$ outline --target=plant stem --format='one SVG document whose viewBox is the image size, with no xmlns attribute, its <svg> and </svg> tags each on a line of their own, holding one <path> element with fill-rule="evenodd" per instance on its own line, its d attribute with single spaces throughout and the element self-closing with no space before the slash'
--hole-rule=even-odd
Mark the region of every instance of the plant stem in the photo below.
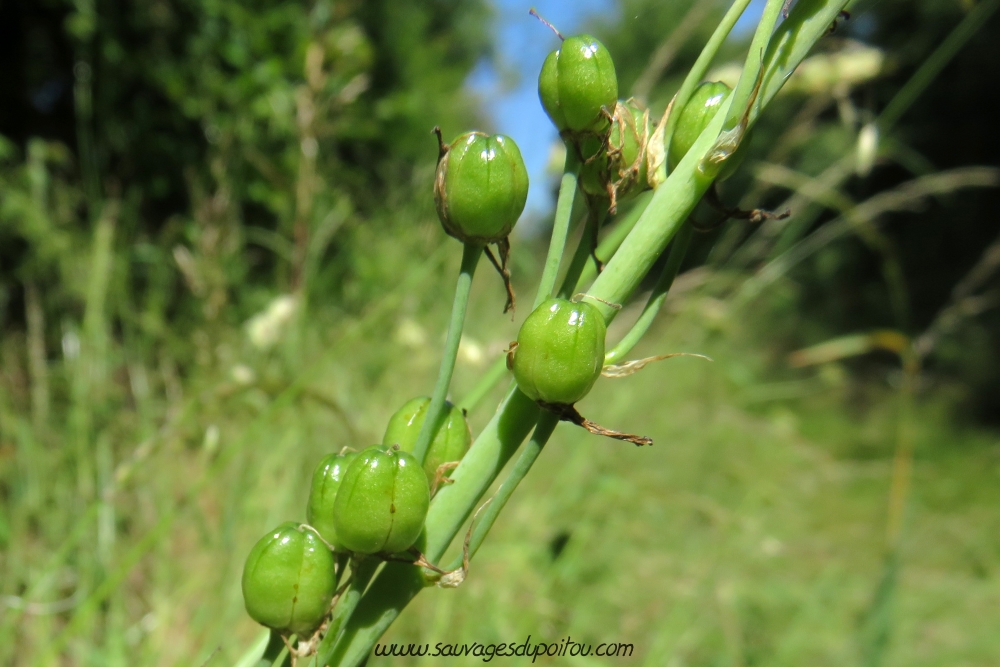
<svg viewBox="0 0 1000 667">
<path fill-rule="evenodd" d="M 477 244 L 465 243 L 461 267 L 456 287 L 450 322 L 438 377 L 425 419 L 412 452 L 413 456 L 422 464 L 429 446 L 440 426 L 444 413 L 444 407 L 454 369 L 466 313 L 473 276 L 478 262 L 483 252 L 483 247 Z"/>
<path fill-rule="evenodd" d="M 694 90 L 702 80 L 716 54 L 749 4 L 751 0 L 736 0 L 726 13 L 701 52 L 685 78 L 674 99 L 674 108 L 667 122 L 665 130 L 665 145 L 669 147 L 669 142 L 681 112 Z"/>
<path fill-rule="evenodd" d="M 269 667 L 285 647 L 279 633 L 273 630 L 264 630 L 255 644 L 240 657 L 233 667 Z"/>
<path fill-rule="evenodd" d="M 760 72 L 764 65 L 764 51 L 768 46 L 784 5 L 784 0 L 767 0 L 762 17 L 757 27 L 739 80 L 731 96 L 733 100 L 729 108 L 723 130 L 732 130 L 740 123 L 752 98 Z M 758 97 L 754 102 L 758 108 L 762 108 Z"/>
<path fill-rule="evenodd" d="M 605 364 L 617 363 L 636 345 L 652 324 L 663 304 L 677 274 L 688 249 L 694 231 L 691 224 L 685 224 L 677 233 L 672 243 L 668 259 L 643 311 L 632 328 L 610 352 L 605 357 Z"/>
<path fill-rule="evenodd" d="M 534 308 L 553 295 L 560 264 L 564 251 L 572 214 L 573 204 L 577 191 L 577 181 L 581 164 L 575 147 L 567 144 L 563 175 L 561 180 L 551 238 L 545 263 L 533 307 Z"/>
<path fill-rule="evenodd" d="M 574 293 L 588 259 L 591 257 L 592 252 L 596 252 L 595 243 L 601 225 L 607 214 L 606 210 L 599 202 L 588 202 L 589 209 L 586 224 L 581 234 L 580 240 L 558 293 L 560 297 L 568 299 L 572 297 Z"/>
<path fill-rule="evenodd" d="M 284 645 L 274 660 L 268 663 L 268 667 L 283 667 L 288 657 L 289 651 L 288 646 Z M 291 641 L 294 641 L 294 635 L 293 638 Z"/>
<path fill-rule="evenodd" d="M 464 411 L 470 411 L 474 409 L 482 399 L 486 397 L 493 388 L 508 372 L 506 365 L 506 357 L 499 357 L 488 369 L 468 394 L 457 403 L 457 407 Z"/>
<path fill-rule="evenodd" d="M 376 558 L 368 556 L 354 564 L 350 585 L 339 600 L 334 608 L 332 617 L 323 639 L 317 649 L 315 665 L 320 666 L 328 664 L 336 642 L 343 633 L 346 625 L 353 615 L 368 584 L 380 563 Z"/>
<path fill-rule="evenodd" d="M 452 475 L 454 482 L 439 490 L 432 502 L 425 524 L 426 543 L 423 555 L 432 563 L 439 560 L 478 502 L 525 438 L 538 418 L 540 408 L 514 386 L 509 392 L 491 420 L 483 430 Z M 373 645 L 398 616 L 406 605 L 427 583 L 417 567 L 407 564 L 389 562 L 383 569 L 359 604 L 358 610 L 346 627 L 342 639 L 338 642 L 330 664 L 346 667 L 358 665 L 370 652 Z"/>
<path fill-rule="evenodd" d="M 636 202 L 628 212 L 623 215 L 621 220 L 617 220 L 605 238 L 599 244 L 595 254 L 605 264 L 611 258 L 634 227 L 651 199 L 652 192 L 647 192 L 639 195 Z M 592 261 L 587 261 L 574 289 L 574 293 L 580 290 L 597 276 L 597 265 Z"/>
<path fill-rule="evenodd" d="M 552 233 L 542 276 L 533 306 L 536 307 L 549 296 L 554 288 L 571 221 L 574 201 L 577 189 L 577 177 L 581 165 L 574 148 L 567 144 L 564 171 L 560 186 Z M 501 358 L 495 362 L 468 394 L 457 406 L 464 410 L 472 410 L 507 373 L 505 359 Z"/>
<path fill-rule="evenodd" d="M 483 511 L 482 515 L 475 524 L 469 544 L 469 559 L 475 555 L 502 510 L 518 485 L 522 481 L 544 447 L 558 423 L 559 419 L 555 413 L 546 410 L 540 413 L 531 438 L 522 451 L 509 474 Z M 463 563 L 463 555 L 459 555 L 447 570 L 457 570 Z"/>
<path fill-rule="evenodd" d="M 966 43 L 1000 6 L 1000 0 L 986 0 L 975 4 L 966 16 L 928 58 L 924 60 L 917 72 L 911 77 L 889 102 L 878 118 L 879 129 L 884 132 L 890 129 Z"/>
</svg>

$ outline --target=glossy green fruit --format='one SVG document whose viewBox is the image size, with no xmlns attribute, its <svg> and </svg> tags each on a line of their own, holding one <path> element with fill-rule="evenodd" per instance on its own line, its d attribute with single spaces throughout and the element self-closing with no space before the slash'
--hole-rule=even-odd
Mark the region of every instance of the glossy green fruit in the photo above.
<svg viewBox="0 0 1000 667">
<path fill-rule="evenodd" d="M 723 103 L 732 92 L 728 85 L 722 82 L 703 82 L 696 88 L 681 114 L 675 127 L 668 151 L 668 167 L 671 172 L 694 144 L 702 132 L 710 123 Z M 745 155 L 743 148 L 749 144 L 749 132 L 734 153 L 725 162 L 717 179 L 723 180 L 732 174 L 739 165 Z"/>
<path fill-rule="evenodd" d="M 539 97 L 545 110 L 559 131 L 604 133 L 609 125 L 602 108 L 609 114 L 613 113 L 618 94 L 618 83 L 613 61 L 605 46 L 592 36 L 584 34 L 565 39 L 560 49 L 549 54 L 544 62 L 539 78 Z"/>
<path fill-rule="evenodd" d="M 246 608 L 249 615 L 258 622 L 286 634 L 295 633 L 305 638 L 321 624 L 328 610 L 334 592 L 335 580 L 334 575 L 335 563 L 332 553 L 316 534 L 294 522 L 285 522 L 258 541 L 247 557 L 242 578 L 242 589 Z"/>
<path fill-rule="evenodd" d="M 470 132 L 455 139 L 438 163 L 434 187 L 434 195 L 438 215 L 446 232 L 464 242 L 491 243 L 500 241 L 508 236 L 524 209 L 529 185 L 527 172 L 520 151 L 513 140 L 503 135 L 489 135 L 479 132 Z"/>
<path fill-rule="evenodd" d="M 344 473 L 334 507 L 334 524 L 339 543 L 351 551 L 364 554 L 401 552 L 413 545 L 422 531 L 430 500 L 427 476 L 415 458 L 394 446 L 376 445 L 361 451 Z"/>
<path fill-rule="evenodd" d="M 325 540 L 339 549 L 342 548 L 337 539 L 333 518 L 333 512 L 336 496 L 346 469 L 356 456 L 356 452 L 348 452 L 344 454 L 331 454 L 323 458 L 314 471 L 307 508 L 307 522 L 316 529 Z"/>
<path fill-rule="evenodd" d="M 445 420 L 428 448 L 423 466 L 429 480 L 433 480 L 440 465 L 451 462 L 460 461 L 471 445 L 472 439 L 470 429 L 462 410 L 446 401 L 446 415 Z M 418 397 L 407 402 L 390 419 L 383 440 L 384 445 L 398 444 L 403 452 L 412 452 L 420 431 L 425 421 L 427 412 L 431 399 L 427 397 Z"/>
<path fill-rule="evenodd" d="M 689 100 L 682 110 L 674 130 L 668 153 L 668 168 L 672 171 L 690 149 L 703 131 L 713 119 L 719 108 L 731 92 L 730 86 L 722 82 L 702 82 L 693 92 Z"/>
<path fill-rule="evenodd" d="M 605 352 L 606 325 L 598 310 L 586 303 L 574 303 L 565 299 L 553 298 L 544 302 L 527 317 L 519 332 L 513 359 L 513 371 L 521 391 L 534 400 L 553 404 L 572 405 L 587 394 L 600 375 L 603 367 Z"/>
</svg>

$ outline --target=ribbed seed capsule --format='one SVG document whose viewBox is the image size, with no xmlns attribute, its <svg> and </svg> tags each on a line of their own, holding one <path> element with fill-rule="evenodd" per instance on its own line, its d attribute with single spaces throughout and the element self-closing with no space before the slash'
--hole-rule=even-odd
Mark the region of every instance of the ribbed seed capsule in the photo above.
<svg viewBox="0 0 1000 667">
<path fill-rule="evenodd" d="M 339 543 L 349 550 L 364 554 L 401 552 L 413 545 L 422 531 L 430 500 L 427 476 L 414 457 L 394 446 L 375 445 L 360 452 L 347 469 L 341 482 L 334 507 L 334 525 Z"/>
<path fill-rule="evenodd" d="M 423 467 L 430 481 L 434 480 L 438 469 L 442 464 L 460 461 L 471 445 L 472 440 L 470 428 L 462 410 L 446 401 L 446 418 L 428 448 Z M 427 397 L 417 397 L 404 404 L 390 419 L 383 440 L 383 445 L 398 444 L 403 452 L 412 452 L 420 431 L 426 418 L 426 414 L 431 399 Z"/>
<path fill-rule="evenodd" d="M 438 163 L 434 187 L 434 195 L 438 215 L 446 232 L 461 241 L 484 244 L 502 241 L 510 234 L 525 206 L 529 186 L 527 172 L 519 149 L 513 140 L 503 135 L 489 135 L 479 132 L 471 132 L 460 136 L 447 147 L 442 147 L 443 154 Z"/>
<path fill-rule="evenodd" d="M 600 375 L 604 363 L 606 328 L 604 321 L 597 309 L 586 303 L 574 303 L 565 299 L 553 298 L 544 302 L 527 317 L 518 334 L 513 360 L 513 371 L 521 391 L 534 400 L 557 405 L 572 405 L 584 397 L 590 390 Z"/>
<path fill-rule="evenodd" d="M 307 523 L 315 528 L 326 541 L 339 549 L 342 548 L 337 539 L 333 518 L 333 513 L 336 496 L 346 469 L 356 456 L 356 452 L 349 452 L 342 454 L 331 454 L 323 458 L 314 471 L 307 508 Z"/>
<path fill-rule="evenodd" d="M 695 89 L 680 115 L 671 138 L 668 153 L 668 167 L 671 172 L 694 144 L 700 135 L 711 122 L 722 104 L 732 92 L 728 85 L 723 82 L 703 82 Z M 740 148 L 726 161 L 717 179 L 722 180 L 732 174 L 742 159 Z M 748 139 L 743 140 L 741 147 L 748 144 Z"/>
<path fill-rule="evenodd" d="M 605 133 L 608 127 L 608 121 L 604 114 L 612 114 L 618 95 L 618 83 L 613 61 L 605 46 L 591 35 L 581 34 L 564 40 L 560 49 L 550 53 L 544 62 L 539 78 L 539 97 L 545 110 L 559 131 Z"/>
<path fill-rule="evenodd" d="M 295 633 L 305 638 L 320 625 L 328 610 L 334 591 L 334 558 L 329 549 L 316 534 L 294 522 L 286 522 L 277 527 L 256 543 L 247 558 L 242 577 L 242 589 L 247 612 L 257 622 L 286 634 Z"/>
</svg>

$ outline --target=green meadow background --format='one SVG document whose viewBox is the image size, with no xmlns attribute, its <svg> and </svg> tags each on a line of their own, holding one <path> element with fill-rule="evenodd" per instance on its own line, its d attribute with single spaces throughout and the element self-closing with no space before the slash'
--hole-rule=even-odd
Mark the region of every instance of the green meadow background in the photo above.
<svg viewBox="0 0 1000 667">
<path fill-rule="evenodd" d="M 512 69 L 498 19 L 511 2 L 267 0 L 3 0 L 0 17 L 0 665 L 233 665 L 262 634 L 243 609 L 239 580 L 245 555 L 263 532 L 285 520 L 303 520 L 312 468 L 328 452 L 378 442 L 392 412 L 434 385 L 461 249 L 439 228 L 431 196 L 437 124 L 446 136 L 499 126 L 494 102 L 467 82 L 491 62 L 507 86 L 536 74 Z M 458 590 L 427 589 L 389 630 L 383 642 L 625 642 L 635 645 L 630 659 L 543 658 L 552 665 L 733 666 L 990 666 L 1000 663 L 1000 232 L 997 10 L 997 0 L 859 1 L 761 118 L 745 165 L 720 189 L 726 203 L 792 210 L 789 219 L 754 225 L 699 208 L 695 242 L 660 318 L 631 357 L 688 351 L 712 357 L 663 360 L 628 378 L 602 379 L 578 408 L 600 424 L 654 437 L 655 447 L 640 449 L 562 425 L 502 515 Z M 616 61 L 621 91 L 644 99 L 658 118 L 727 5 L 723 2 L 621 0 L 580 22 L 606 43 Z M 502 284 L 487 266 L 477 275 L 451 398 L 468 397 L 514 337 L 527 307 L 504 317 Z M 514 284 L 522 304 L 530 303 L 544 257 L 551 210 L 528 211 L 512 241 Z M 505 375 L 468 413 L 474 434 L 488 421 L 509 380 Z M 745 32 L 726 45 L 710 78 L 730 78 L 750 36 Z M 613 323 L 608 340 L 621 338 L 645 302 L 641 292 Z M 442 660 L 372 658 L 368 665 L 435 665 Z M 552 39 L 525 12 L 523 34 Z M 553 191 L 559 174 L 553 170 L 531 186 Z"/>
</svg>

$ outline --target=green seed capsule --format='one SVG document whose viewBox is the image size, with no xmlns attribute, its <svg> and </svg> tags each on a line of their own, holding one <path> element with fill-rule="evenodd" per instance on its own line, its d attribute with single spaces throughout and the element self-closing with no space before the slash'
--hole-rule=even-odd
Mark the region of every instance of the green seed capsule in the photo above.
<svg viewBox="0 0 1000 667">
<path fill-rule="evenodd" d="M 433 480 L 439 467 L 445 463 L 460 461 L 471 445 L 472 440 L 471 432 L 462 410 L 446 401 L 447 416 L 428 448 L 423 466 L 429 480 Z M 403 452 L 412 452 L 421 429 L 425 421 L 427 412 L 431 399 L 427 397 L 418 397 L 407 402 L 391 417 L 383 439 L 383 445 L 398 444 Z"/>
<path fill-rule="evenodd" d="M 402 552 L 413 545 L 422 531 L 430 500 L 427 476 L 413 456 L 394 447 L 375 445 L 359 453 L 344 474 L 334 507 L 334 523 L 338 541 L 349 550 L 362 554 Z"/>
<path fill-rule="evenodd" d="M 346 469 L 356 456 L 356 452 L 350 452 L 343 454 L 330 454 L 322 459 L 314 472 L 307 509 L 307 523 L 315 528 L 326 541 L 339 549 L 342 548 L 337 539 L 333 518 L 333 512 L 336 496 Z"/>
<path fill-rule="evenodd" d="M 513 371 L 520 389 L 533 400 L 560 405 L 572 405 L 584 397 L 590 390 L 600 375 L 604 363 L 606 326 L 598 310 L 586 303 L 575 303 L 559 298 L 553 298 L 543 303 L 527 317 L 518 334 L 517 345 L 513 360 Z"/>
<path fill-rule="evenodd" d="M 446 149 L 438 164 L 434 187 L 435 201 L 439 217 L 446 232 L 461 241 L 485 244 L 501 241 L 508 236 L 524 209 L 529 186 L 527 173 L 520 151 L 513 140 L 503 135 L 487 135 L 478 131 L 460 135 Z"/>
<path fill-rule="evenodd" d="M 305 638 L 320 625 L 328 610 L 334 591 L 334 559 L 332 553 L 316 534 L 294 522 L 285 522 L 258 541 L 247 557 L 242 578 L 242 589 L 247 612 L 257 622 L 286 634 L 295 633 Z"/>
<path fill-rule="evenodd" d="M 609 140 L 609 152 L 613 157 L 614 175 L 622 185 L 617 193 L 620 200 L 648 189 L 648 168 L 646 156 L 648 143 L 652 132 L 648 111 L 632 99 L 618 105 Z"/>
<path fill-rule="evenodd" d="M 549 54 L 544 62 L 539 78 L 539 97 L 545 110 L 559 131 L 604 133 L 608 126 L 608 121 L 601 109 L 612 114 L 618 95 L 618 83 L 613 61 L 607 49 L 594 37 L 584 34 L 565 39 L 560 49 Z"/>
<path fill-rule="evenodd" d="M 632 99 L 617 103 L 613 117 L 605 154 L 586 162 L 582 167 L 580 181 L 582 189 L 589 194 L 607 196 L 613 194 L 615 199 L 620 201 L 649 188 L 648 175 L 647 146 L 652 132 L 648 112 Z M 581 142 L 581 151 L 585 156 L 588 149 L 593 153 L 593 145 L 589 139 Z"/>
<path fill-rule="evenodd" d="M 671 172 L 694 144 L 702 132 L 711 122 L 722 104 L 732 92 L 728 85 L 723 82 L 703 82 L 695 90 L 680 115 L 670 142 L 668 154 L 668 167 Z M 743 148 L 749 144 L 749 132 L 734 153 L 725 162 L 717 179 L 724 180 L 736 170 L 745 155 Z"/>
</svg>

